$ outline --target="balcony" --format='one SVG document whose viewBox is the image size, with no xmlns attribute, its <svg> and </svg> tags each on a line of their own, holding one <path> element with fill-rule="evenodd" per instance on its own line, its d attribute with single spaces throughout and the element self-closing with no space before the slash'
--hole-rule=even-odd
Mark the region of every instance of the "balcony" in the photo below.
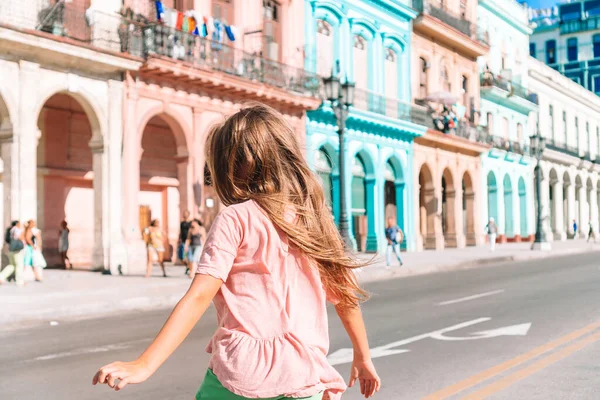
<svg viewBox="0 0 600 400">
<path fill-rule="evenodd" d="M 489 49 L 489 44 L 488 35 L 480 30 L 475 21 L 472 21 L 457 13 L 450 10 L 439 2 L 432 0 L 413 0 L 413 7 L 422 14 L 414 20 L 414 28 L 417 32 L 434 38 L 450 46 L 455 48 L 467 56 L 474 57 L 485 55 Z"/>
<path fill-rule="evenodd" d="M 431 126 L 431 119 L 428 114 L 427 108 L 409 103 L 396 99 L 388 98 L 370 91 L 359 89 L 355 89 L 354 107 L 359 110 L 372 112 L 392 118 L 410 122 L 423 126 Z"/>
<path fill-rule="evenodd" d="M 560 21 L 560 34 L 570 34 L 579 32 L 590 31 L 600 29 L 600 16 L 592 16 L 585 19 L 574 20 L 568 21 Z"/>
<path fill-rule="evenodd" d="M 569 155 L 573 157 L 581 158 L 581 156 L 578 148 L 574 146 L 571 146 L 563 142 L 559 142 L 553 139 L 547 139 L 546 146 L 547 149 L 563 153 Z"/>
<path fill-rule="evenodd" d="M 519 141 L 512 140 L 502 137 L 491 135 L 485 140 L 494 148 L 516 154 L 523 155 L 523 156 L 530 155 L 530 149 L 528 144 L 524 144 Z"/>
<path fill-rule="evenodd" d="M 501 104 L 514 110 L 522 113 L 527 114 L 538 109 L 538 98 L 537 94 L 530 92 L 522 86 L 498 75 L 495 75 L 490 72 L 484 72 L 481 76 L 480 80 L 481 92 L 482 97 L 490 101 Z"/>
</svg>

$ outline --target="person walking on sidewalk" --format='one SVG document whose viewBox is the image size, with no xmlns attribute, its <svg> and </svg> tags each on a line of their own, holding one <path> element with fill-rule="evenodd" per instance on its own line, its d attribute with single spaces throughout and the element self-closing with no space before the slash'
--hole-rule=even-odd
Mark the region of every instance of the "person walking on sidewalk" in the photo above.
<svg viewBox="0 0 600 400">
<path fill-rule="evenodd" d="M 59 242 L 58 247 L 59 253 L 61 257 L 61 262 L 65 269 L 73 268 L 69 258 L 67 254 L 69 249 L 69 235 L 70 231 L 67 223 L 65 219 L 61 223 L 61 227 L 59 231 Z"/>
<path fill-rule="evenodd" d="M 400 253 L 400 246 L 404 239 L 404 235 L 401 229 L 395 222 L 393 218 L 388 218 L 385 233 L 386 238 L 387 242 L 386 257 L 386 266 L 389 267 L 391 262 L 392 251 L 395 255 L 401 267 L 403 264 Z"/>
<path fill-rule="evenodd" d="M 161 229 L 159 220 L 155 219 L 151 221 L 150 227 L 146 228 L 145 235 L 147 239 L 147 267 L 146 278 L 151 277 L 154 255 L 162 268 L 163 277 L 167 277 L 164 261 L 164 254 L 165 250 L 163 238 L 163 233 Z"/>
<path fill-rule="evenodd" d="M 497 226 L 493 217 L 490 217 L 487 225 L 486 226 L 486 232 L 487 232 L 491 251 L 495 251 L 495 248 L 497 236 Z"/>
<path fill-rule="evenodd" d="M 15 221 L 10 229 L 6 238 L 8 242 L 8 264 L 0 273 L 0 284 L 4 283 L 14 272 L 15 278 L 16 286 L 24 286 L 24 255 L 25 241 L 24 230 L 21 221 Z"/>
<path fill-rule="evenodd" d="M 202 245 L 206 239 L 206 232 L 200 220 L 197 219 L 193 220 L 185 242 L 185 248 L 184 250 L 186 254 L 189 254 L 188 259 L 190 266 L 190 272 L 189 274 L 190 278 L 193 278 L 195 271 L 195 266 L 200 260 L 202 249 Z"/>
<path fill-rule="evenodd" d="M 594 231 L 593 226 L 591 222 L 589 222 L 588 236 L 587 240 L 588 244 L 589 242 L 593 237 L 594 244 L 596 241 L 596 236 Z"/>
<path fill-rule="evenodd" d="M 37 228 L 34 220 L 28 220 L 25 231 L 25 242 L 26 242 L 24 258 L 24 265 L 26 269 L 30 271 L 33 270 L 34 279 L 38 282 L 43 282 L 43 269 L 45 266 L 45 260 L 44 264 L 40 263 L 41 251 L 41 231 Z"/>
<path fill-rule="evenodd" d="M 574 218 L 573 223 L 573 227 L 574 235 L 573 237 L 574 239 L 577 238 L 577 232 L 578 226 L 576 221 Z"/>
<path fill-rule="evenodd" d="M 195 399 L 241 400 L 248 398 L 339 400 L 346 387 L 343 378 L 328 362 L 326 356 L 329 345 L 326 301 L 332 302 L 353 344 L 354 354 L 349 385 L 359 382 L 364 396 L 370 397 L 379 390 L 381 383 L 371 359 L 367 336 L 359 304 L 367 295 L 358 285 L 353 269 L 364 265 L 349 256 L 330 214 L 320 182 L 307 163 L 293 129 L 281 115 L 267 106 L 256 105 L 239 111 L 210 132 L 206 140 L 206 158 L 214 187 L 224 207 L 213 222 L 193 281 L 156 338 L 137 360 L 130 362 L 115 362 L 100 368 L 93 378 L 92 384 L 105 384 L 119 391 L 128 384 L 146 381 L 177 348 L 204 314 L 213 298 L 218 318 L 218 328 L 206 348 L 211 355 L 208 370 Z"/>
<path fill-rule="evenodd" d="M 177 254 L 179 259 L 186 267 L 186 275 L 189 271 L 190 265 L 190 257 L 185 250 L 185 245 L 192 222 L 190 213 L 187 209 L 186 211 L 184 211 L 182 220 L 180 224 L 180 229 L 178 241 L 178 252 Z"/>
</svg>

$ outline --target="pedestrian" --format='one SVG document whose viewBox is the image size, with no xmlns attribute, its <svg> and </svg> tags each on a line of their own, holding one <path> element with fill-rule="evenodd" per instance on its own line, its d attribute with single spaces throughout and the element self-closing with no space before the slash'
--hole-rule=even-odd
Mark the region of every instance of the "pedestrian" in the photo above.
<svg viewBox="0 0 600 400">
<path fill-rule="evenodd" d="M 26 242 L 24 258 L 24 264 L 27 273 L 31 274 L 31 272 L 27 272 L 32 270 L 35 281 L 40 282 L 43 280 L 42 273 L 43 268 L 39 261 L 39 257 L 36 253 L 41 253 L 41 231 L 37 228 L 34 220 L 29 220 L 26 225 L 25 232 L 25 242 Z M 35 258 L 38 263 L 33 263 Z"/>
<path fill-rule="evenodd" d="M 188 210 L 184 211 L 182 219 L 180 224 L 180 228 L 178 242 L 178 257 L 186 267 L 186 274 L 189 273 L 189 267 L 190 267 L 188 254 L 184 251 L 185 245 L 188 235 L 192 221 L 190 216 L 190 212 Z"/>
<path fill-rule="evenodd" d="M 212 223 L 193 282 L 154 341 L 136 361 L 126 363 L 118 362 L 102 367 L 93 378 L 93 384 L 106 383 L 118 391 L 130 383 L 139 383 L 148 379 L 188 335 L 214 299 L 219 326 L 206 348 L 211 355 L 208 371 L 195 398 L 228 400 L 250 398 L 304 399 L 340 398 L 346 387 L 341 376 L 328 362 L 326 356 L 329 345 L 326 300 L 332 302 L 353 344 L 354 360 L 351 368 L 350 387 L 358 380 L 364 397 L 371 397 L 379 388 L 381 383 L 370 357 L 365 327 L 359 305 L 366 295 L 357 282 L 353 269 L 362 265 L 348 254 L 327 207 L 322 187 L 317 177 L 308 166 L 293 129 L 281 115 L 267 106 L 256 105 L 239 111 L 210 132 L 206 140 L 206 156 L 214 187 L 224 207 Z"/>
<path fill-rule="evenodd" d="M 188 259 L 190 266 L 190 272 L 189 274 L 190 278 L 193 278 L 195 271 L 195 266 L 200 260 L 202 249 L 202 245 L 206 239 L 206 232 L 201 221 L 198 219 L 193 220 L 186 239 L 185 244 L 185 253 L 189 254 Z"/>
<path fill-rule="evenodd" d="M 589 226 L 588 235 L 587 242 L 588 242 L 593 238 L 595 244 L 596 240 L 596 238 L 592 223 L 590 221 Z"/>
<path fill-rule="evenodd" d="M 496 240 L 497 236 L 497 226 L 493 217 L 490 217 L 487 225 L 486 226 L 486 232 L 487 232 L 491 251 L 495 251 Z"/>
<path fill-rule="evenodd" d="M 389 267 L 391 263 L 391 259 L 392 251 L 395 255 L 401 267 L 403 264 L 400 253 L 400 245 L 404 239 L 404 235 L 401 229 L 395 222 L 393 218 L 387 218 L 387 225 L 385 230 L 385 234 L 387 242 L 386 257 L 386 266 Z"/>
<path fill-rule="evenodd" d="M 24 276 L 24 253 L 25 243 L 24 230 L 21 221 L 14 221 L 5 239 L 8 243 L 8 264 L 0 273 L 0 284 L 4 283 L 14 272 L 16 285 L 21 287 L 25 285 Z"/>
<path fill-rule="evenodd" d="M 61 259 L 62 266 L 66 269 L 73 268 L 67 253 L 69 249 L 69 238 L 70 230 L 66 221 L 67 220 L 63 220 L 59 231 L 59 235 L 58 248 Z"/>
<path fill-rule="evenodd" d="M 154 256 L 156 258 L 162 269 L 163 277 L 167 277 L 164 261 L 164 254 L 165 250 L 163 237 L 163 233 L 160 227 L 160 222 L 157 218 L 151 221 L 150 227 L 147 228 L 145 233 L 147 246 L 147 267 L 146 278 L 151 277 Z"/>
<path fill-rule="evenodd" d="M 577 230 L 578 226 L 576 221 L 574 218 L 573 223 L 574 238 L 578 237 L 577 236 Z"/>
</svg>

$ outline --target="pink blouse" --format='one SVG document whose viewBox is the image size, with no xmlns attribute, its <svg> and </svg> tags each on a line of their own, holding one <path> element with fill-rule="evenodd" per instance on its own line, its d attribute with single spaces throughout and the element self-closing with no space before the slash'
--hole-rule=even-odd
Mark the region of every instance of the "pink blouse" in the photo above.
<svg viewBox="0 0 600 400">
<path fill-rule="evenodd" d="M 333 400 L 340 399 L 346 387 L 342 377 L 326 360 L 329 345 L 326 298 L 318 270 L 305 255 L 289 246 L 287 236 L 277 228 L 255 202 L 249 201 L 227 207 L 216 218 L 209 233 L 196 273 L 210 275 L 225 282 L 214 299 L 219 327 L 205 350 L 212 355 L 209 365 L 223 386 L 235 394 L 248 398 L 289 397 L 309 397 L 324 391 Z"/>
</svg>

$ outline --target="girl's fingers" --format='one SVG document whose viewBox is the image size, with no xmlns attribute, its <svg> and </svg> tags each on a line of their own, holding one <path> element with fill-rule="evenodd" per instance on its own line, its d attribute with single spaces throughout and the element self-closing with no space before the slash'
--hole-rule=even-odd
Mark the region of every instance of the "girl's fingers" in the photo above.
<svg viewBox="0 0 600 400">
<path fill-rule="evenodd" d="M 114 388 L 115 386 L 115 378 L 110 374 L 109 374 L 106 379 L 107 383 L 109 387 Z"/>
<path fill-rule="evenodd" d="M 122 390 L 129 382 L 129 378 L 125 378 L 120 381 L 115 388 L 116 391 Z"/>
<path fill-rule="evenodd" d="M 376 383 L 376 392 L 378 392 L 380 390 L 381 386 L 381 379 L 379 378 L 377 378 Z"/>
<path fill-rule="evenodd" d="M 373 385 L 371 380 L 367 380 L 366 382 L 365 393 L 365 397 L 368 398 L 372 396 L 372 393 Z"/>
<path fill-rule="evenodd" d="M 366 391 L 365 393 L 366 385 L 366 380 L 364 379 L 360 379 L 360 384 L 361 394 L 365 395 Z"/>
</svg>

